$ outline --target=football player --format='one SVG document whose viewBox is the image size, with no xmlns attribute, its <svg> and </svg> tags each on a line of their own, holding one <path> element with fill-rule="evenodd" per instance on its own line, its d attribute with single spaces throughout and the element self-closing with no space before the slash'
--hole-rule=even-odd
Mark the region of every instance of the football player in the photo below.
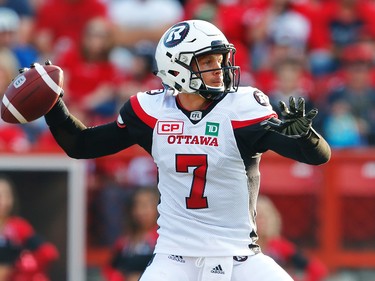
<svg viewBox="0 0 375 281">
<path fill-rule="evenodd" d="M 71 115 L 61 98 L 45 117 L 52 133 L 59 144 L 71 158 L 94 158 L 116 153 L 137 143 L 151 154 L 158 168 L 158 187 L 161 195 L 158 224 L 158 238 L 153 258 L 140 280 L 145 281 L 209 281 L 242 281 L 246 280 L 285 281 L 292 279 L 275 261 L 263 254 L 256 242 L 255 209 L 259 188 L 259 165 L 262 153 L 271 150 L 283 156 L 312 165 L 321 165 L 329 160 L 331 152 L 327 143 L 312 127 L 312 120 L 318 112 L 315 108 L 305 113 L 304 100 L 291 98 L 289 106 L 281 102 L 282 115 L 280 119 L 273 110 L 266 95 L 256 88 L 239 86 L 240 70 L 235 64 L 235 48 L 215 25 L 201 20 L 190 20 L 175 24 L 162 36 L 156 50 L 157 76 L 161 78 L 163 89 L 139 93 L 133 96 L 122 107 L 116 121 L 96 127 L 87 127 Z"/>
</svg>

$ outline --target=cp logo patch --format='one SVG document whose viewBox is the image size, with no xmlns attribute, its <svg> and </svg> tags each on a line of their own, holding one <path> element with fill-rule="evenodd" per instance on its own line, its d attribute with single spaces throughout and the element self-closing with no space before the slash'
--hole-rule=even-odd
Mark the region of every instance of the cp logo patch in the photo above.
<svg viewBox="0 0 375 281">
<path fill-rule="evenodd" d="M 178 24 L 177 24 L 170 28 L 170 29 L 164 38 L 164 45 L 167 47 L 173 47 L 177 45 L 183 41 L 186 37 L 189 31 L 190 27 L 188 23 L 183 22 Z"/>
</svg>

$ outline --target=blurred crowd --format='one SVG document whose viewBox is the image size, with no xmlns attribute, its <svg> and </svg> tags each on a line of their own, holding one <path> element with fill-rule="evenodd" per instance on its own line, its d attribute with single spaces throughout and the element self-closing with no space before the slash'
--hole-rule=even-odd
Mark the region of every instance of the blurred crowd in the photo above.
<svg viewBox="0 0 375 281">
<path fill-rule="evenodd" d="M 0 281 L 50 281 L 49 274 L 49 270 L 52 264 L 59 259 L 59 251 L 55 245 L 47 240 L 35 230 L 32 224 L 26 219 L 18 214 L 20 208 L 17 193 L 17 189 L 11 178 L 4 174 L 0 174 L 0 267 Z"/>
<path fill-rule="evenodd" d="M 369 146 L 375 145 L 375 73 L 374 69 L 375 47 L 375 2 L 369 0 L 58 0 L 0 0 L 0 93 L 3 93 L 20 68 L 27 67 L 34 62 L 43 63 L 47 58 L 64 69 L 64 80 L 65 100 L 72 112 L 91 125 L 114 119 L 120 107 L 129 97 L 137 92 L 162 87 L 159 79 L 153 75 L 154 65 L 154 50 L 160 37 L 169 26 L 181 20 L 194 18 L 211 21 L 223 30 L 229 41 L 235 44 L 237 51 L 236 62 L 241 68 L 241 84 L 257 87 L 268 95 L 277 110 L 279 100 L 287 101 L 289 96 L 302 96 L 306 99 L 308 107 L 318 107 L 320 112 L 314 125 L 326 138 L 334 148 Z M 0 151 L 58 150 L 42 118 L 21 126 L 9 125 L 0 120 Z"/>
</svg>

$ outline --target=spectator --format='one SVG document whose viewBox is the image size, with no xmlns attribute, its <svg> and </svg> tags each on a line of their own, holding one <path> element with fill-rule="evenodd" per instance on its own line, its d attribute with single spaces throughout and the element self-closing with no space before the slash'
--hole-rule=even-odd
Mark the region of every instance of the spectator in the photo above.
<svg viewBox="0 0 375 281">
<path fill-rule="evenodd" d="M 97 17 L 87 21 L 82 30 L 82 36 L 78 46 L 73 45 L 57 58 L 55 63 L 64 69 L 64 75 L 65 97 L 74 112 L 76 112 L 83 118 L 90 113 L 90 124 L 95 124 L 98 120 L 102 121 L 113 115 L 116 109 L 117 88 L 121 79 L 121 73 L 117 67 L 110 61 L 110 54 L 114 45 L 111 23 L 105 18 L 101 17 Z"/>
<path fill-rule="evenodd" d="M 312 108 L 316 107 L 311 96 L 311 92 L 313 85 L 311 78 L 309 74 L 305 68 L 304 62 L 300 60 L 292 58 L 286 58 L 280 61 L 275 67 L 274 71 L 271 75 L 269 85 L 270 83 L 271 87 L 269 94 L 270 102 L 276 112 L 277 112 L 280 117 L 281 113 L 279 109 L 279 101 L 284 101 L 286 104 L 288 101 L 290 96 L 300 96 L 304 98 L 308 108 Z M 317 126 L 319 125 L 318 118 L 316 118 Z"/>
<path fill-rule="evenodd" d="M 184 9 L 180 2 L 176 0 L 108 0 L 108 6 L 109 16 L 115 27 L 115 41 L 116 47 L 112 54 L 112 60 L 116 62 L 121 62 L 122 66 L 128 66 L 132 65 L 133 56 L 132 52 L 136 45 L 140 44 L 145 41 L 152 46 L 154 52 L 157 43 L 162 35 L 169 26 L 183 18 L 184 14 Z"/>
<path fill-rule="evenodd" d="M 375 89 L 372 83 L 372 77 L 374 53 L 372 48 L 366 44 L 362 43 L 357 43 L 359 44 L 350 45 L 345 48 L 342 54 L 343 67 L 342 72 L 343 82 L 342 86 L 334 89 L 327 94 L 322 104 L 326 104 L 325 110 L 327 115 L 330 115 L 334 104 L 338 101 L 344 101 L 349 108 L 348 109 L 350 114 L 355 118 L 357 126 L 356 127 L 358 132 L 367 144 L 374 145 L 375 143 Z M 332 133 L 326 131 L 327 136 Z M 337 115 L 337 106 L 335 109 Z M 339 127 L 336 128 L 336 134 Z M 331 126 L 327 126 L 327 129 Z"/>
<path fill-rule="evenodd" d="M 77 46 L 73 41 L 53 62 L 63 68 L 64 72 L 64 95 L 72 110 L 83 119 L 90 113 L 89 123 L 94 126 L 97 122 L 105 120 L 115 112 L 118 98 L 117 92 L 122 76 L 121 71 L 110 61 L 110 54 L 114 45 L 112 29 L 112 25 L 106 17 L 96 17 L 90 19 L 84 24 L 81 36 Z M 27 124 L 29 136 L 32 134 L 33 147 L 36 149 L 49 150 L 55 151 L 60 149 L 59 148 L 46 130 L 45 123 L 41 124 L 40 119 Z M 69 79 L 74 76 L 76 79 Z"/>
<path fill-rule="evenodd" d="M 157 208 L 159 197 L 156 187 L 138 188 L 133 194 L 129 202 L 126 214 L 127 216 L 125 234 L 118 239 L 114 246 L 112 259 L 110 264 L 103 270 L 107 281 L 137 281 L 152 257 L 157 237 L 157 219 L 158 215 Z"/>
<path fill-rule="evenodd" d="M 283 57 L 291 55 L 301 57 L 305 56 L 311 25 L 308 19 L 300 13 L 294 10 L 290 0 L 276 0 L 269 2 L 267 6 L 261 5 L 260 7 L 256 6 L 248 9 L 245 15 L 247 18 L 247 28 L 248 36 L 251 47 L 251 58 L 253 71 L 257 71 L 264 68 L 270 68 L 277 58 L 273 58 L 281 49 Z M 257 17 L 250 17 L 256 13 Z M 275 47 L 277 47 L 277 52 L 275 52 Z M 273 59 L 269 60 L 270 56 Z"/>
<path fill-rule="evenodd" d="M 119 90 L 119 105 L 130 98 L 130 96 L 137 92 L 144 91 L 151 88 L 157 88 L 161 87 L 160 80 L 153 74 L 154 68 L 154 49 L 153 45 L 145 42 L 140 43 L 136 44 L 132 51 L 132 59 L 130 65 L 126 71 L 124 68 L 125 77 L 123 81 Z"/>
<path fill-rule="evenodd" d="M 342 50 L 347 46 L 358 42 L 368 36 L 371 36 L 371 25 L 374 23 L 373 16 L 375 6 L 364 1 L 352 0 L 340 0 L 338 1 L 331 1 L 326 8 L 328 11 L 330 17 L 327 23 L 329 28 L 330 39 L 335 53 L 339 56 Z"/>
<path fill-rule="evenodd" d="M 107 15 L 107 10 L 105 5 L 99 0 L 49 0 L 39 5 L 36 11 L 36 23 L 34 35 L 34 42 L 40 54 L 39 60 L 42 61 L 49 59 L 54 62 L 56 58 L 58 58 L 61 52 L 73 45 L 78 46 L 80 43 L 80 39 L 85 25 L 90 19 L 101 16 L 104 17 Z"/>
<path fill-rule="evenodd" d="M 18 75 L 18 65 L 13 59 L 13 58 L 8 56 L 7 52 L 3 53 L 0 50 L 0 95 L 1 99 L 8 86 L 16 75 Z"/>
<path fill-rule="evenodd" d="M 331 73 L 334 69 L 332 58 L 332 48 L 330 38 L 328 21 L 329 15 L 327 7 L 331 1 L 311 0 L 313 1 L 293 1 L 293 8 L 305 16 L 310 21 L 310 31 L 307 44 L 308 52 L 307 56 L 311 73 L 314 77 L 319 77 Z"/>
<path fill-rule="evenodd" d="M 7 78 L 6 84 L 9 85 L 10 81 L 18 74 L 18 69 L 24 67 L 29 67 L 30 62 L 35 62 L 37 51 L 25 43 L 20 44 L 18 38 L 21 26 L 20 27 L 21 20 L 17 13 L 11 9 L 3 7 L 0 7 L 0 50 L 1 68 L 6 67 L 8 70 L 6 76 L 11 75 L 11 79 Z M 28 149 L 30 144 L 28 144 L 22 139 L 24 134 L 26 133 L 26 138 L 29 143 L 33 142 L 35 137 L 40 132 L 40 125 L 36 122 L 32 122 L 22 126 L 23 133 L 20 128 L 17 128 L 17 132 L 15 132 L 15 128 L 11 128 L 3 123 L 2 134 L 3 132 L 2 140 L 7 139 L 6 143 L 2 146 L 11 147 L 11 151 L 24 151 Z M 15 142 L 19 144 L 19 148 L 13 145 Z M 6 126 L 6 132 L 4 132 L 4 126 Z M 4 90 L 0 93 L 3 94 Z"/>
<path fill-rule="evenodd" d="M 21 126 L 13 125 L 6 123 L 2 120 L 0 120 L 0 152 L 28 152 L 31 148 L 31 144 L 28 140 L 28 136 L 24 131 Z"/>
<path fill-rule="evenodd" d="M 17 28 L 14 32 L 15 33 L 12 40 L 12 48 L 18 60 L 21 67 L 29 67 L 31 63 L 35 62 L 38 55 L 38 52 L 32 44 L 33 29 L 35 22 L 35 16 L 33 7 L 30 1 L 26 0 L 2 0 L 0 3 L 0 8 L 6 8 L 10 9 L 16 13 L 18 17 Z M 4 16 L 3 14 L 0 18 Z"/>
<path fill-rule="evenodd" d="M 329 52 L 325 52 L 322 57 L 322 52 L 315 52 L 317 46 L 315 44 L 315 50 L 311 52 L 310 60 L 312 68 L 313 75 L 328 74 L 341 68 L 340 62 L 341 54 L 345 47 L 366 39 L 374 38 L 375 32 L 374 26 L 375 26 L 374 18 L 375 6 L 371 1 L 345 0 L 338 0 L 336 1 L 319 1 L 318 7 L 313 14 L 313 18 L 315 29 L 313 38 L 315 43 L 318 41 L 325 44 L 323 46 L 328 48 Z M 326 69 L 320 68 L 325 65 Z"/>
<path fill-rule="evenodd" d="M 0 53 L 6 60 L 9 65 L 13 66 L 17 69 L 21 68 L 20 62 L 19 62 L 18 58 L 13 50 L 13 47 L 15 43 L 20 21 L 19 17 L 16 12 L 8 8 L 0 7 Z"/>
<path fill-rule="evenodd" d="M 36 1 L 34 0 L 1 0 L 0 3 L 0 7 L 3 7 L 11 9 L 16 12 L 21 19 L 21 21 L 29 19 L 32 23 L 34 16 L 34 8 L 32 4 L 33 1 Z M 25 37 L 28 38 L 30 37 Z"/>
<path fill-rule="evenodd" d="M 6 123 L 1 119 L 0 122 L 0 151 L 11 152 L 24 152 L 30 149 L 31 145 L 28 139 L 28 136 L 21 125 L 14 125 Z M 3 97 L 3 95 L 11 81 L 18 73 L 17 69 L 18 65 L 13 59 L 13 57 L 8 56 L 8 52 L 0 52 L 0 101 Z M 1 37 L 1 31 L 0 33 L 0 39 Z"/>
<path fill-rule="evenodd" d="M 185 19 L 199 19 L 208 21 L 214 23 L 216 23 L 216 15 L 218 11 L 219 1 L 217 0 L 189 0 L 191 1 L 187 1 L 184 7 L 184 15 Z"/>
<path fill-rule="evenodd" d="M 38 235 L 30 224 L 25 219 L 15 215 L 15 211 L 17 200 L 15 193 L 15 188 L 11 180 L 4 175 L 0 175 L 0 237 L 2 242 L 0 245 L 0 281 L 48 281 L 48 266 L 58 258 L 58 252 L 54 245 L 45 241 Z"/>
<path fill-rule="evenodd" d="M 116 26 L 116 44 L 129 48 L 133 47 L 137 43 L 144 40 L 150 41 L 156 44 L 159 40 L 161 36 L 170 25 L 182 19 L 184 12 L 183 7 L 179 1 L 175 0 L 110 0 L 108 3 L 109 16 Z"/>
<path fill-rule="evenodd" d="M 327 268 L 316 257 L 308 256 L 294 244 L 282 236 L 282 220 L 279 212 L 271 200 L 271 199 L 263 195 L 259 195 L 257 203 L 257 214 L 256 218 L 257 226 L 257 232 L 259 236 L 258 244 L 259 244 L 263 252 L 271 257 L 283 267 L 292 276 L 295 281 L 322 281 L 328 274 Z"/>
<path fill-rule="evenodd" d="M 97 199 L 95 203 L 97 208 L 99 219 L 97 223 L 101 229 L 99 229 L 100 243 L 105 246 L 112 245 L 122 232 L 126 219 L 123 214 L 123 210 L 127 203 L 130 194 L 135 190 L 142 187 L 153 186 L 157 184 L 157 168 L 151 157 L 147 155 L 142 155 L 140 151 L 133 150 L 130 159 L 124 163 L 124 159 L 114 159 L 105 163 L 97 163 L 97 172 L 101 173 L 102 186 Z"/>
<path fill-rule="evenodd" d="M 350 104 L 346 100 L 342 99 L 336 99 L 330 106 L 330 111 L 329 115 L 325 118 L 323 122 L 323 126 L 322 130 L 329 144 L 334 148 L 341 148 L 356 147 L 365 145 L 364 137 L 361 132 L 361 128 L 364 127 L 363 120 L 358 120 L 352 113 Z"/>
</svg>

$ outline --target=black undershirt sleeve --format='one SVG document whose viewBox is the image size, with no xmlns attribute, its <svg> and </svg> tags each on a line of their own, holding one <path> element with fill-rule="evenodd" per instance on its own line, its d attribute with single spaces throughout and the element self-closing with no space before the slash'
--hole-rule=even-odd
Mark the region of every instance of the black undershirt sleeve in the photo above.
<svg viewBox="0 0 375 281">
<path fill-rule="evenodd" d="M 312 130 L 310 132 L 307 136 L 299 139 L 290 138 L 275 132 L 266 130 L 257 124 L 251 126 L 235 130 L 236 140 L 242 156 L 246 164 L 251 156 L 271 150 L 285 157 L 301 162 L 313 165 L 319 165 L 328 161 L 331 155 L 331 151 L 327 142 L 320 136 Z"/>
<path fill-rule="evenodd" d="M 257 143 L 258 150 L 271 150 L 281 155 L 295 160 L 301 162 L 308 164 L 314 165 L 318 165 L 326 163 L 331 157 L 331 150 L 328 144 L 325 139 L 318 135 L 315 131 L 311 130 L 307 136 L 297 139 L 287 137 L 275 132 L 270 131 L 266 131 Z"/>
<path fill-rule="evenodd" d="M 78 159 L 86 159 L 95 158 L 116 153 L 136 143 L 135 141 L 131 136 L 126 126 L 124 128 L 120 128 L 115 121 L 110 123 L 94 127 L 87 127 L 72 115 L 70 114 L 62 100 L 59 101 L 50 112 L 46 114 L 45 118 L 56 141 L 67 154 L 70 157 Z"/>
</svg>

